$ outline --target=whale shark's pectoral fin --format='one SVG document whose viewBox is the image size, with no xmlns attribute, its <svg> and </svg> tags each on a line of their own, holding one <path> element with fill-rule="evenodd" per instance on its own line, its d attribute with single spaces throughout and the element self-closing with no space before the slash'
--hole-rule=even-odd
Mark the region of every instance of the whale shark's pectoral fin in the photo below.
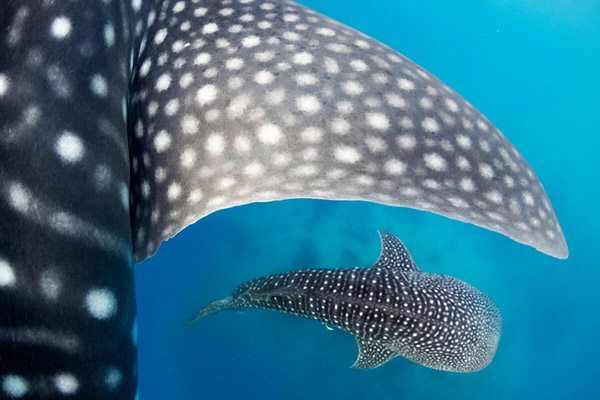
<svg viewBox="0 0 600 400">
<path fill-rule="evenodd" d="M 356 337 L 359 349 L 359 355 L 352 368 L 357 369 L 373 369 L 383 364 L 398 355 L 398 353 L 375 341 L 364 339 Z"/>
<path fill-rule="evenodd" d="M 398 269 L 404 272 L 419 272 L 420 270 L 405 246 L 396 236 L 390 233 L 380 231 L 379 233 L 381 240 L 382 251 L 379 258 L 373 267 L 377 267 L 391 269 Z"/>
<path fill-rule="evenodd" d="M 133 245 L 137 263 L 154 253 L 161 243 L 200 218 L 221 209 L 254 202 L 299 198 L 369 201 L 429 211 L 496 231 L 557 257 L 567 257 L 567 244 L 545 191 L 527 162 L 501 132 L 459 95 L 416 64 L 382 44 L 292 1 L 270 10 L 264 23 L 240 20 L 245 15 L 266 15 L 259 2 L 229 4 L 228 13 L 223 15 L 220 1 L 209 1 L 201 20 L 191 29 L 167 34 L 163 23 L 149 26 L 132 85 L 135 95 L 128 120 L 134 128 L 131 136 Z M 179 20 L 199 21 L 192 6 L 171 16 Z M 296 32 L 287 21 L 304 28 Z"/>
</svg>

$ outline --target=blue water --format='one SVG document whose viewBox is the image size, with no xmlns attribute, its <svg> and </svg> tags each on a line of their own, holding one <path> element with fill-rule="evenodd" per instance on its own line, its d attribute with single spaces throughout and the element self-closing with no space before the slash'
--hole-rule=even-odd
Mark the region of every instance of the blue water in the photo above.
<svg viewBox="0 0 600 400">
<path fill-rule="evenodd" d="M 600 0 L 466 0 L 455 2 L 444 0 L 401 1 L 397 0 L 303 0 L 303 4 L 358 29 L 403 53 L 456 90 L 491 120 L 525 156 L 544 185 L 559 218 L 570 249 L 569 260 L 557 260 L 494 233 L 428 213 L 365 203 L 300 200 L 243 206 L 211 214 L 163 245 L 156 256 L 136 267 L 138 308 L 140 393 L 142 399 L 532 399 L 600 399 L 600 258 L 599 254 L 600 142 Z M 358 349 L 352 336 L 340 330 L 329 331 L 320 323 L 269 311 L 222 314 L 185 329 L 180 326 L 188 316 L 209 301 L 228 295 L 237 284 L 254 277 L 304 267 L 370 266 L 379 255 L 378 229 L 393 232 L 404 241 L 422 270 L 455 276 L 491 296 L 503 312 L 503 332 L 493 364 L 478 373 L 460 374 L 430 370 L 399 357 L 373 371 L 350 370 Z"/>
</svg>

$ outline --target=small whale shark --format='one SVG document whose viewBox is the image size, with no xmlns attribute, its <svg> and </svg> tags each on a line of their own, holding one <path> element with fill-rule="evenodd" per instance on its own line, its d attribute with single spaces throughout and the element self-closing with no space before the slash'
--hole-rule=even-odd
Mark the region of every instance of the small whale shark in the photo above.
<svg viewBox="0 0 600 400">
<path fill-rule="evenodd" d="M 308 269 L 276 274 L 251 280 L 238 286 L 231 296 L 211 303 L 193 315 L 185 324 L 189 325 L 207 317 L 228 310 L 243 310 L 249 308 L 269 309 L 300 316 L 338 327 L 354 335 L 359 346 L 359 356 L 352 368 L 369 369 L 377 367 L 399 355 L 430 368 L 458 372 L 473 372 L 481 370 L 491 362 L 497 347 L 501 330 L 501 315 L 497 306 L 488 296 L 456 278 L 421 271 L 402 242 L 390 233 L 380 232 L 382 250 L 378 261 L 370 268 L 323 269 Z"/>
<path fill-rule="evenodd" d="M 0 12 L 0 251 L 0 398 L 137 398 L 137 324 L 133 265 L 153 255 L 165 240 L 212 212 L 248 203 L 300 198 L 367 201 L 428 211 L 492 230 L 558 258 L 568 257 L 567 244 L 551 204 L 534 171 L 508 139 L 469 102 L 421 67 L 384 44 L 293 1 L 251 0 L 106 0 L 86 1 L 13 0 L 3 3 Z"/>
</svg>

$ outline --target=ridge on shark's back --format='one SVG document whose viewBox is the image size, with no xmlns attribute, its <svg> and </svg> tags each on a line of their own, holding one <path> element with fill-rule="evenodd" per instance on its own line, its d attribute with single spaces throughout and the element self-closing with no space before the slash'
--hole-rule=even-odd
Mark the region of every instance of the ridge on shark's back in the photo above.
<svg viewBox="0 0 600 400">
<path fill-rule="evenodd" d="M 378 261 L 371 268 L 317 269 L 299 270 L 253 279 L 238 286 L 230 297 L 214 301 L 190 317 L 185 324 L 189 325 L 207 317 L 228 310 L 242 310 L 248 308 L 270 309 L 300 316 L 336 326 L 356 336 L 359 348 L 359 356 L 352 368 L 369 369 L 377 367 L 399 355 L 430 368 L 459 372 L 475 372 L 487 366 L 495 354 L 501 330 L 501 317 L 499 309 L 488 296 L 456 278 L 421 271 L 401 241 L 390 233 L 380 232 L 382 248 Z"/>
</svg>

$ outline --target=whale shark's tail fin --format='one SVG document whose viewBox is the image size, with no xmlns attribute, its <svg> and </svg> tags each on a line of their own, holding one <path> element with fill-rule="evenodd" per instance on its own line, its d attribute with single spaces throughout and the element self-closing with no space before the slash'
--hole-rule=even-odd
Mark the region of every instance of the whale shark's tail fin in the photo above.
<svg viewBox="0 0 600 400">
<path fill-rule="evenodd" d="M 234 305 L 232 296 L 214 301 L 210 303 L 191 316 L 184 324 L 184 326 L 188 326 L 198 321 L 213 315 L 226 311 L 235 310 L 240 309 Z"/>
</svg>

